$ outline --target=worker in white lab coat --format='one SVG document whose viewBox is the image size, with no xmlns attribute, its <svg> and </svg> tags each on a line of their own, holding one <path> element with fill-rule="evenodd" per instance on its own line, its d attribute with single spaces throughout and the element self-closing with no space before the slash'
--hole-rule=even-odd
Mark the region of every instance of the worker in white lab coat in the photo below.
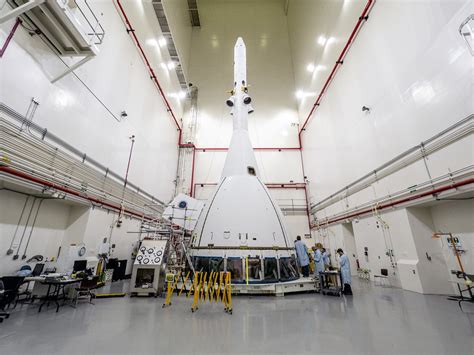
<svg viewBox="0 0 474 355">
<path fill-rule="evenodd" d="M 339 255 L 339 263 L 341 275 L 343 286 L 343 293 L 346 295 L 352 295 L 351 284 L 351 276 L 350 263 L 348 257 L 344 254 L 343 250 L 340 248 L 336 251 Z"/>
<path fill-rule="evenodd" d="M 297 236 L 297 240 L 295 242 L 295 246 L 298 262 L 301 268 L 303 276 L 305 277 L 309 277 L 309 258 L 307 248 L 303 241 L 302 241 L 300 236 Z"/>
</svg>

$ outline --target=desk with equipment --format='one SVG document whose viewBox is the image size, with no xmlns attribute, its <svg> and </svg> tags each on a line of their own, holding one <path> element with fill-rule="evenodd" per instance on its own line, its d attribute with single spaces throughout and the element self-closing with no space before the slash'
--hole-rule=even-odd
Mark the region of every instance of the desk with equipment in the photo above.
<svg viewBox="0 0 474 355">
<path fill-rule="evenodd" d="M 50 301 L 54 301 L 56 305 L 56 312 L 58 312 L 60 307 L 59 301 L 67 299 L 65 291 L 66 286 L 79 283 L 83 280 L 81 279 L 74 279 L 67 277 L 45 277 L 44 280 L 40 281 L 43 284 L 49 286 L 46 295 L 42 299 L 43 302 L 40 305 L 38 312 L 41 312 L 42 307 L 46 304 L 49 305 Z"/>
<path fill-rule="evenodd" d="M 38 313 L 42 310 L 44 305 L 49 305 L 52 301 L 56 306 L 56 312 L 58 312 L 61 305 L 59 301 L 64 301 L 68 298 L 66 292 L 66 288 L 72 285 L 81 283 L 87 277 L 84 273 L 87 268 L 87 260 L 76 260 L 73 265 L 72 276 L 57 273 L 41 274 L 42 268 L 40 267 L 35 267 L 31 277 L 26 277 L 24 281 L 28 283 L 34 281 L 35 283 L 32 293 L 33 295 L 33 302 L 35 298 L 39 298 L 41 302 L 39 308 Z M 74 275 L 80 274 L 82 275 L 78 277 Z"/>
</svg>

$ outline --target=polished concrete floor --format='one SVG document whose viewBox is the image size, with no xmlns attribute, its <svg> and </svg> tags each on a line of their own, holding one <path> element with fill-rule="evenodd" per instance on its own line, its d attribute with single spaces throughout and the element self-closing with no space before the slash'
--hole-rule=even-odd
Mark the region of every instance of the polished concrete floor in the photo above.
<svg viewBox="0 0 474 355">
<path fill-rule="evenodd" d="M 162 309 L 163 298 L 133 298 L 97 299 L 94 306 L 84 302 L 75 309 L 69 306 L 62 307 L 56 314 L 53 306 L 37 314 L 37 306 L 23 306 L 13 312 L 10 318 L 0 325 L 0 354 L 225 354 L 250 354 L 254 353 L 279 354 L 473 354 L 474 344 L 474 307 L 466 304 L 464 314 L 455 303 L 442 296 L 425 296 L 399 289 L 376 287 L 360 282 L 354 285 L 354 296 L 345 298 L 308 294 L 289 295 L 284 297 L 234 297 L 234 315 L 225 314 L 220 304 L 203 304 L 196 314 L 190 311 L 191 299 L 174 299 L 171 307 Z M 123 287 L 119 282 L 114 288 Z"/>
</svg>

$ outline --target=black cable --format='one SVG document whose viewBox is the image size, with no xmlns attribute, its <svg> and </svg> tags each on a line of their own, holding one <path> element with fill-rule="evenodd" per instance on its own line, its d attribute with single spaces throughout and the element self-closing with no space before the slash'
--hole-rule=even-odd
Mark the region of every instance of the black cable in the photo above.
<svg viewBox="0 0 474 355">
<path fill-rule="evenodd" d="M 28 31 L 30 35 L 33 34 L 37 34 L 37 31 L 39 31 L 39 30 L 35 30 L 24 25 L 24 24 L 21 20 L 20 25 L 21 26 Z"/>
<path fill-rule="evenodd" d="M 83 80 L 73 71 L 71 72 L 96 99 L 107 111 L 117 122 L 121 122 L 121 120 L 105 105 L 103 101 L 101 101 L 99 97 L 91 90 L 87 84 L 85 84 Z M 65 62 L 60 56 L 56 54 L 57 56 L 64 65 L 69 69 L 69 66 Z"/>
</svg>

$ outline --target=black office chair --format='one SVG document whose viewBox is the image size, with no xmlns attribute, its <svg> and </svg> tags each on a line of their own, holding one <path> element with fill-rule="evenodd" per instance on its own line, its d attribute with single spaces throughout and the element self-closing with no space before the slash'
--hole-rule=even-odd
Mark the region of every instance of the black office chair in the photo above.
<svg viewBox="0 0 474 355">
<path fill-rule="evenodd" d="M 1 279 L 0 280 L 0 323 L 2 323 L 4 319 L 10 318 L 9 317 L 9 313 L 5 311 L 5 308 L 7 304 L 6 301 L 5 296 L 5 292 L 4 285 Z"/>
<path fill-rule="evenodd" d="M 4 308 L 8 309 L 13 302 L 17 299 L 19 291 L 20 286 L 23 284 L 25 277 L 19 276 L 3 276 L 1 279 L 3 283 L 4 287 L 4 298 L 5 304 Z"/>
<path fill-rule="evenodd" d="M 96 296 L 94 291 L 97 287 L 99 280 L 99 276 L 92 276 L 91 278 L 87 277 L 82 280 L 80 286 L 75 288 L 76 294 L 74 300 L 74 307 L 77 307 L 78 300 L 84 298 L 88 298 L 90 304 L 94 304 L 92 301 Z"/>
</svg>

